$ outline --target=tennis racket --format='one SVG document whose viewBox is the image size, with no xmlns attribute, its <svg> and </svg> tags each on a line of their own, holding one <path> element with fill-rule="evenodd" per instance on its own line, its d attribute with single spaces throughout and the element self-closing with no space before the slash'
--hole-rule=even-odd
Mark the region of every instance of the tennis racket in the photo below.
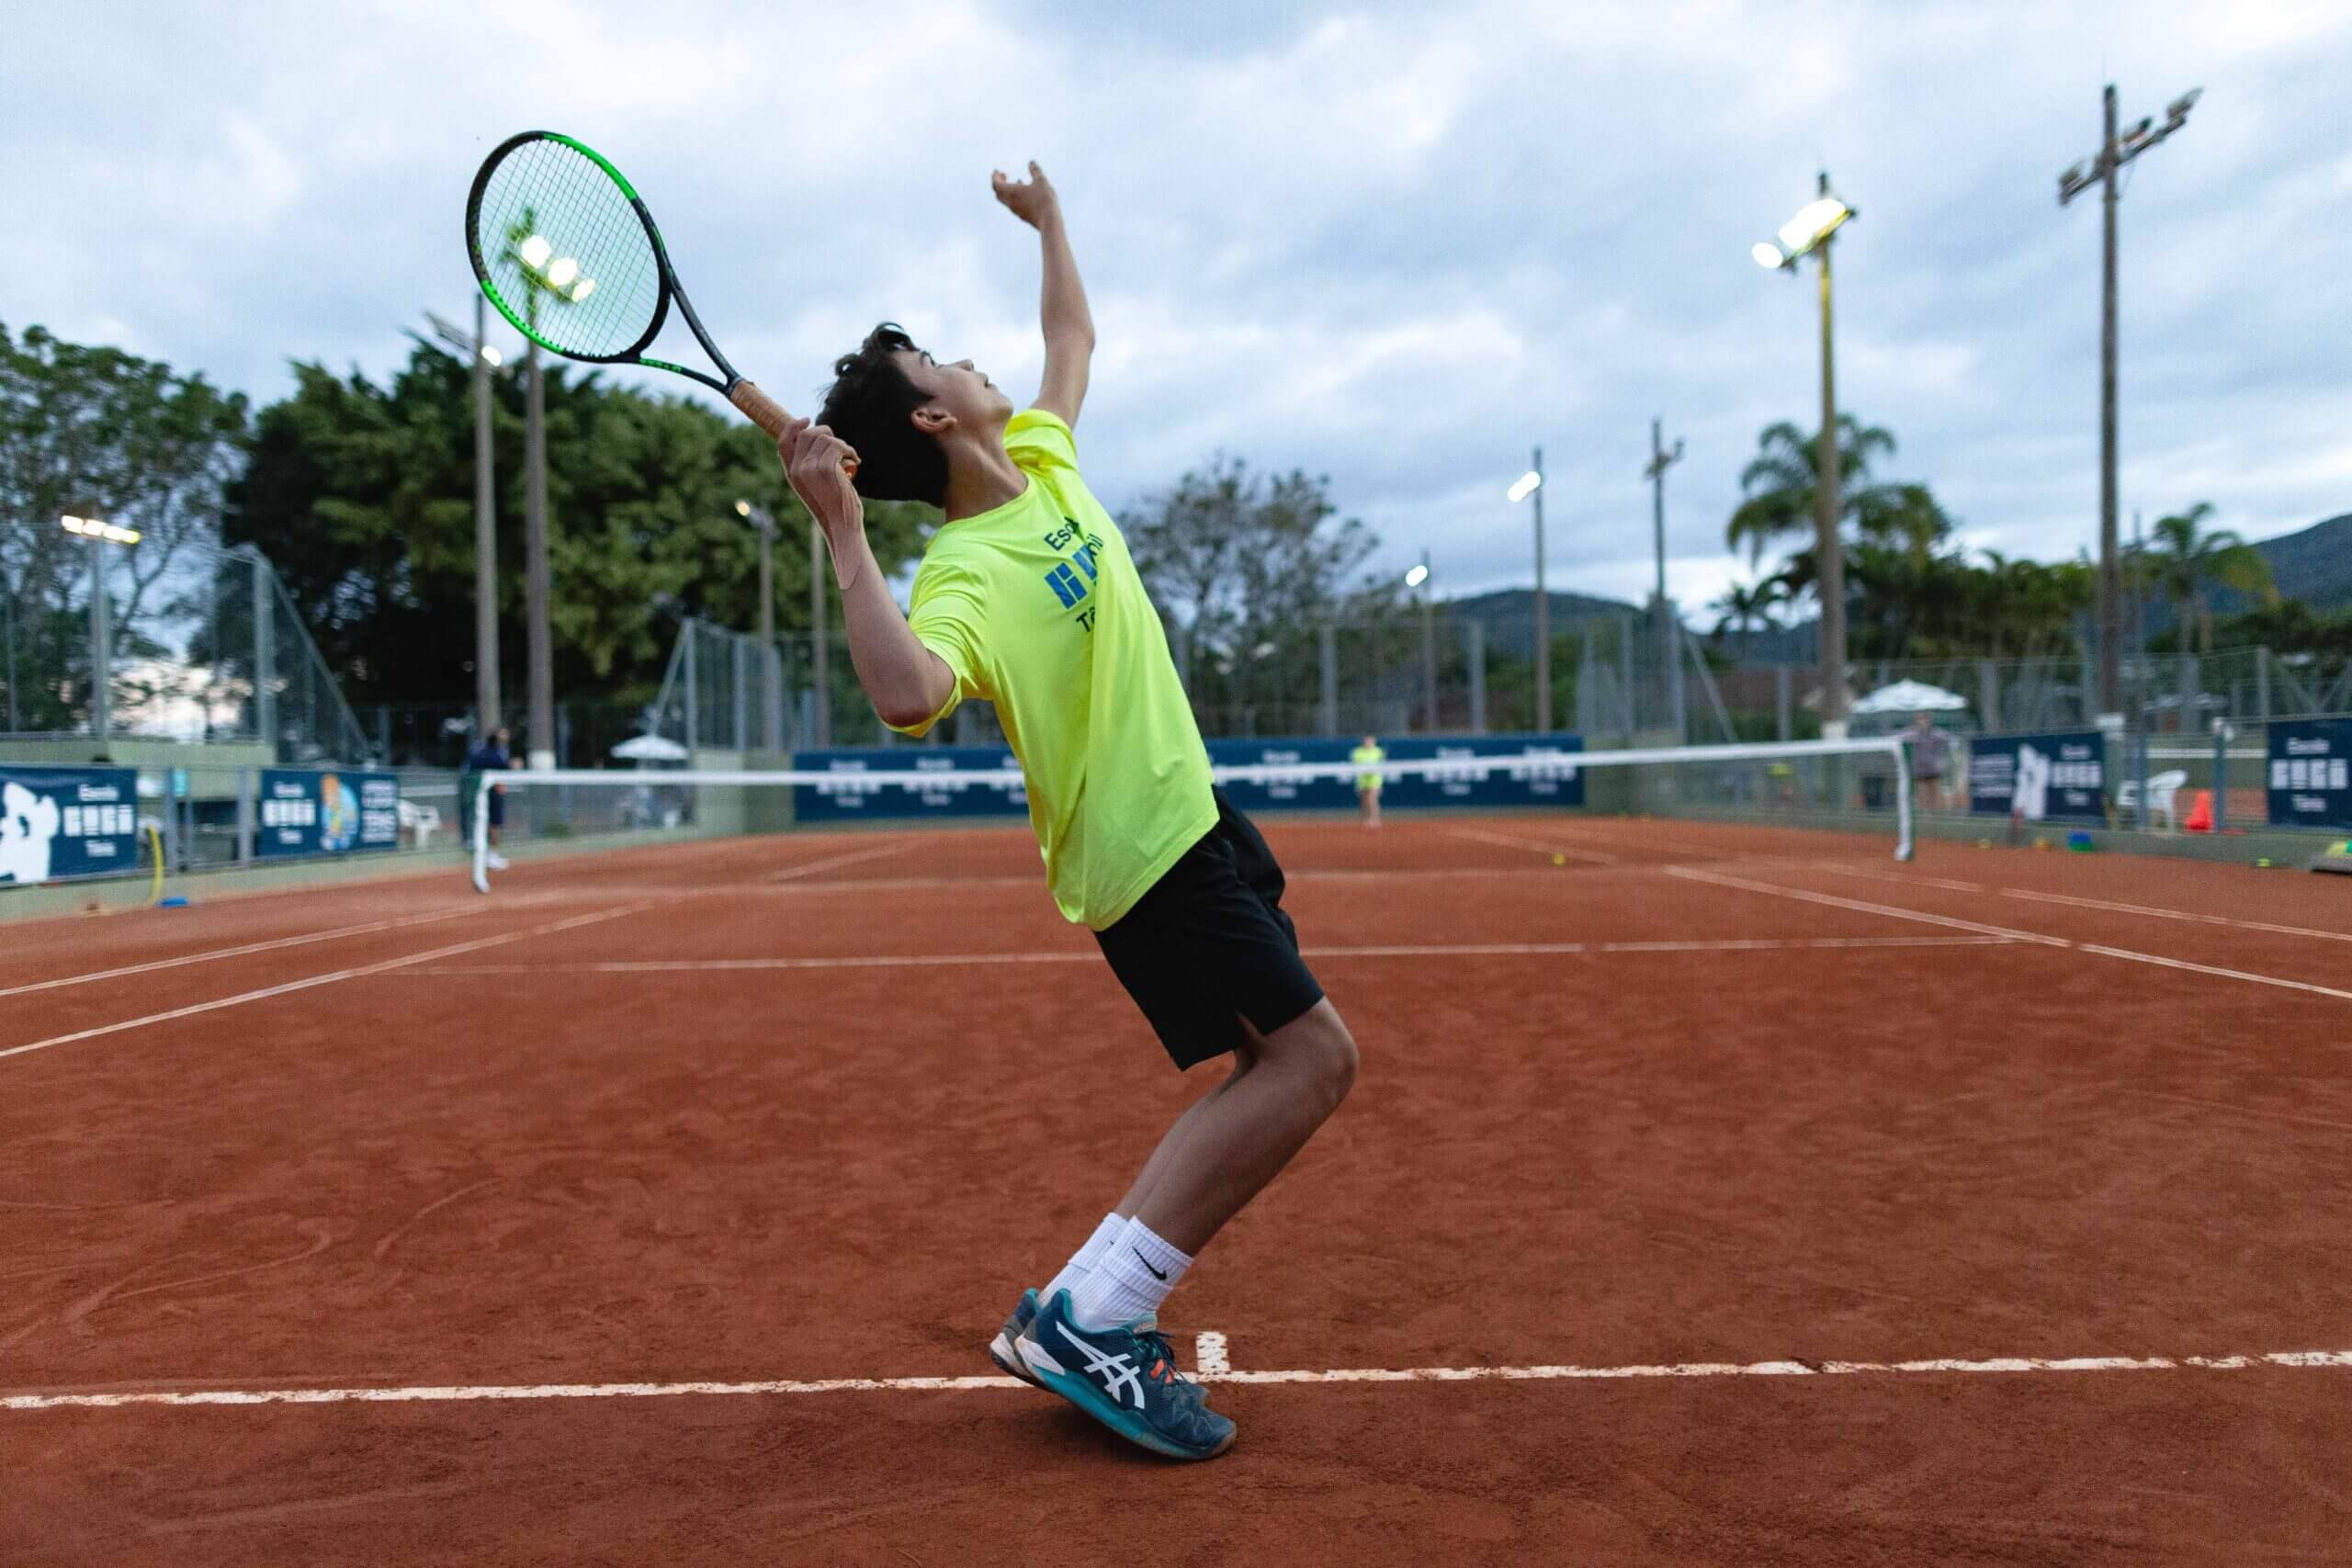
<svg viewBox="0 0 2352 1568">
<path fill-rule="evenodd" d="M 536 130 L 513 136 L 492 152 L 473 180 L 466 208 L 467 247 L 474 272 L 490 302 L 530 341 L 560 355 L 588 363 L 640 365 L 685 376 L 717 390 L 771 436 L 781 436 L 790 418 L 785 409 L 734 369 L 699 321 L 678 280 L 647 206 L 611 162 L 571 137 Z M 644 351 L 662 330 L 673 301 L 719 375 L 646 355 Z M 847 456 L 843 470 L 854 478 L 858 462 Z"/>
</svg>

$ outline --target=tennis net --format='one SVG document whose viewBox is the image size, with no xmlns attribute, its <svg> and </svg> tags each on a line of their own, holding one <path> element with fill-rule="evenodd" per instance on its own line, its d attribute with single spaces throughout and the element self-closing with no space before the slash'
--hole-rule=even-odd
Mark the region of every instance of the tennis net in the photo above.
<svg viewBox="0 0 2352 1568">
<path fill-rule="evenodd" d="M 1771 829 L 1811 828 L 1866 832 L 1887 840 L 1898 860 L 1912 856 L 1911 779 L 1902 743 L 1887 739 L 1587 751 L 1569 739 L 1484 739 L 1392 743 L 1398 754 L 1367 764 L 1350 760 L 1348 741 L 1218 742 L 1212 774 L 1225 793 L 1252 816 L 1356 812 L 1360 780 L 1377 774 L 1384 817 L 1485 814 L 1556 825 L 1616 820 L 1625 849 L 1640 852 L 1643 818 L 1718 823 L 1716 842 L 1732 853 L 1758 846 Z M 791 770 L 517 771 L 481 776 L 469 791 L 473 880 L 485 892 L 498 856 L 490 840 L 489 790 L 504 792 L 501 847 L 571 840 L 605 847 L 755 839 L 831 829 L 1021 825 L 1028 807 L 1020 769 L 1009 750 L 902 748 L 859 752 L 797 753 Z M 725 862 L 696 856 L 696 877 L 725 876 Z"/>
</svg>

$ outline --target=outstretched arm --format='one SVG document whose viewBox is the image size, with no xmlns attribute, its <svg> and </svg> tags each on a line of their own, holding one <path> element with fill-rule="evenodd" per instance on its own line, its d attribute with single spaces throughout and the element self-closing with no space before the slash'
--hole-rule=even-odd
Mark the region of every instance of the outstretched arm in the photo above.
<svg viewBox="0 0 2352 1568">
<path fill-rule="evenodd" d="M 1071 252 L 1057 193 L 1036 163 L 1030 162 L 1028 181 L 1011 181 L 1001 170 L 992 174 L 991 185 L 998 200 L 1040 232 L 1043 254 L 1041 320 L 1046 347 L 1044 382 L 1035 403 L 1074 427 L 1086 393 L 1095 334 L 1084 289 Z"/>
<path fill-rule="evenodd" d="M 946 664 L 917 637 L 891 596 L 865 533 L 862 502 L 844 472 L 842 459 L 855 454 L 826 427 L 797 418 L 789 421 L 777 445 L 791 484 L 825 534 L 839 586 L 854 667 L 879 717 L 895 728 L 917 727 L 941 711 L 955 690 L 955 678 Z"/>
</svg>

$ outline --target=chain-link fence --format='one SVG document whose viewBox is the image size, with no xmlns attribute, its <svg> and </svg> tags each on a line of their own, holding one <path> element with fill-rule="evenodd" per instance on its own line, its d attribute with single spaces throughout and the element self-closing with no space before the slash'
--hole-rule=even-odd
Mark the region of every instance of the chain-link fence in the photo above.
<svg viewBox="0 0 2352 1568">
<path fill-rule="evenodd" d="M 86 738 L 96 754 L 119 739 L 265 745 L 281 763 L 359 762 L 372 750 L 284 585 L 266 559 L 250 547 L 226 550 L 182 544 L 168 560 L 151 566 L 137 556 L 145 542 L 123 543 L 91 536 L 82 571 L 49 574 L 38 593 L 13 581 L 0 596 L 0 722 L 10 738 Z"/>
</svg>

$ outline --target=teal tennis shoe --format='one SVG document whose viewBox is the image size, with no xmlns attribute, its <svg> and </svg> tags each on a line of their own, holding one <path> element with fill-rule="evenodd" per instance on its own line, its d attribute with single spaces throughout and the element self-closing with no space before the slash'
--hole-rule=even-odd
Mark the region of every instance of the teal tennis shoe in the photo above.
<svg viewBox="0 0 2352 1568">
<path fill-rule="evenodd" d="M 1232 1445 L 1238 1433 L 1233 1421 L 1207 1408 L 1205 1390 L 1179 1372 L 1170 1346 L 1151 1319 L 1096 1332 L 1080 1327 L 1071 1318 L 1069 1292 L 1061 1290 L 1041 1306 L 1015 1347 L 1038 1383 L 1066 1399 L 1123 1438 L 1154 1452 L 1177 1460 L 1196 1461 L 1216 1457 Z"/>
</svg>

